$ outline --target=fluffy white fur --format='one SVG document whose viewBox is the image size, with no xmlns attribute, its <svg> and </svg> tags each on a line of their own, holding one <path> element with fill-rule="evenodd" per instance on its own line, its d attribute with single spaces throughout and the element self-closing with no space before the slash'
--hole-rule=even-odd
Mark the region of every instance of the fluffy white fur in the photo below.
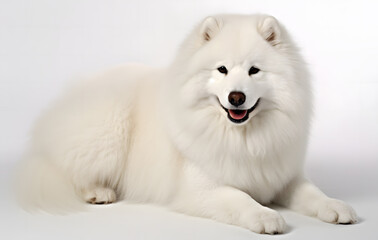
<svg viewBox="0 0 378 240">
<path fill-rule="evenodd" d="M 356 221 L 356 215 L 351 207 L 340 201 L 329 198 L 303 177 L 303 161 L 305 157 L 311 111 L 311 95 L 309 79 L 305 64 L 286 31 L 273 17 L 262 15 L 220 15 L 209 17 L 196 27 L 183 44 L 169 69 L 153 69 L 139 65 L 120 66 L 75 85 L 63 96 L 39 120 L 33 134 L 31 147 L 27 154 L 21 181 L 23 199 L 27 204 L 49 210 L 70 208 L 83 202 L 106 203 L 123 200 L 161 204 L 177 211 L 247 228 L 255 232 L 271 234 L 285 232 L 285 222 L 279 213 L 262 205 L 273 202 L 328 222 L 341 223 L 352 223 Z M 256 109 L 250 113 L 247 121 L 239 124 L 231 122 L 223 108 L 232 108 L 228 100 L 228 94 L 233 91 L 243 91 L 247 99 L 240 108 L 249 109 L 260 99 Z M 260 72 L 249 76 L 248 71 L 251 66 L 259 67 Z M 228 74 L 222 74 L 216 69 L 224 65 L 228 70 Z"/>
</svg>

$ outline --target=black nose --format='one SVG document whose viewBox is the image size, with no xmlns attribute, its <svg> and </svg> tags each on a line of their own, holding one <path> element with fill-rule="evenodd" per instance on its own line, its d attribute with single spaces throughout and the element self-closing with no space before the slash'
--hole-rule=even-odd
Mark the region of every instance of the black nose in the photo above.
<svg viewBox="0 0 378 240">
<path fill-rule="evenodd" d="M 242 105 L 245 101 L 246 97 L 244 93 L 240 92 L 231 92 L 228 97 L 229 102 L 234 106 L 237 106 L 235 107 Z"/>
</svg>

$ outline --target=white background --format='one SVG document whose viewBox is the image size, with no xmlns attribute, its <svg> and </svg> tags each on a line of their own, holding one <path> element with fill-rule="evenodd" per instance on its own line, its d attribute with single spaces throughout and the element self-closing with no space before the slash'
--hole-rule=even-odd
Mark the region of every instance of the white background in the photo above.
<svg viewBox="0 0 378 240">
<path fill-rule="evenodd" d="M 0 174 L 2 199 L 6 199 L 10 172 L 26 145 L 28 132 L 37 116 L 61 91 L 70 79 L 123 62 L 140 62 L 156 66 L 166 66 L 172 59 L 175 51 L 188 32 L 205 16 L 220 13 L 267 13 L 274 16 L 287 27 L 300 47 L 313 75 L 315 99 L 315 112 L 306 168 L 309 177 L 329 195 L 346 200 L 354 206 L 361 218 L 360 223 L 353 226 L 338 226 L 330 225 L 280 209 L 290 227 L 288 233 L 277 238 L 318 239 L 328 237 L 332 238 L 371 239 L 378 222 L 378 187 L 378 84 L 378 5 L 373 1 L 288 1 L 246 0 L 180 1 L 166 0 L 154 1 L 88 0 L 42 1 L 0 0 Z M 94 210 L 90 213 L 62 217 L 29 215 L 14 207 L 2 204 L 0 208 L 0 239 L 60 239 L 79 238 L 102 239 L 106 238 L 125 239 L 231 239 L 252 239 L 261 237 L 246 230 L 209 221 L 175 214 L 151 207 L 127 205 L 120 204 Z"/>
</svg>

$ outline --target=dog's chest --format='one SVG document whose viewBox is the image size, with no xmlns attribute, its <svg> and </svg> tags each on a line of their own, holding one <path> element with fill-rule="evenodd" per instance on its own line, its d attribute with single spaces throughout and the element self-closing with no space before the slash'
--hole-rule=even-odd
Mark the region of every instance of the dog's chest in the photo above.
<svg viewBox="0 0 378 240">
<path fill-rule="evenodd" d="M 263 158 L 255 158 L 247 155 L 243 156 L 239 155 L 238 158 L 228 156 L 228 159 L 223 159 L 223 163 L 219 167 L 216 173 L 218 179 L 224 184 L 232 186 L 241 190 L 249 194 L 257 201 L 261 203 L 267 203 L 271 201 L 277 193 L 281 191 L 288 182 L 294 177 L 297 172 L 297 167 L 293 166 L 291 159 L 287 159 L 284 155 L 279 158 L 272 159 L 274 158 L 267 156 Z"/>
</svg>

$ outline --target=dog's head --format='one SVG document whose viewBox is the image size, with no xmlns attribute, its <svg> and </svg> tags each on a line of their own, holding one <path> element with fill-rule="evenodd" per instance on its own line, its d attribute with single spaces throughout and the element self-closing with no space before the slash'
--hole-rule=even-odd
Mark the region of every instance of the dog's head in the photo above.
<svg viewBox="0 0 378 240">
<path fill-rule="evenodd" d="M 306 69 L 297 50 L 284 29 L 274 17 L 263 15 L 220 15 L 206 18 L 202 22 L 187 39 L 184 43 L 172 67 L 177 82 L 180 86 L 178 92 L 180 108 L 191 111 L 197 115 L 198 121 L 206 121 L 206 119 L 216 119 L 227 125 L 239 127 L 253 124 L 255 117 L 267 116 L 270 111 L 277 111 L 288 115 L 296 113 L 310 107 L 309 84 Z"/>
</svg>

